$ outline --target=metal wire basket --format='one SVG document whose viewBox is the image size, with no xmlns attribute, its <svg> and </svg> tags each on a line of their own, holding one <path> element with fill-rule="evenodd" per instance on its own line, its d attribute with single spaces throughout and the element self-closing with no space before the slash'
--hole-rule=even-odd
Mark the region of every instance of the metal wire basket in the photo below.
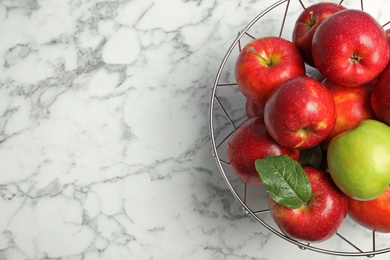
<svg viewBox="0 0 390 260">
<path fill-rule="evenodd" d="M 267 193 L 264 187 L 247 184 L 241 181 L 233 172 L 226 158 L 226 146 L 231 136 L 238 127 L 247 120 L 245 109 L 246 98 L 240 93 L 234 77 L 234 64 L 242 46 L 254 39 L 264 36 L 279 36 L 291 40 L 292 31 L 296 19 L 306 6 L 320 2 L 311 0 L 305 3 L 301 0 L 279 0 L 258 14 L 236 37 L 224 57 L 217 73 L 211 94 L 209 121 L 211 142 L 213 155 L 222 176 L 232 194 L 242 207 L 244 211 L 277 236 L 294 244 L 301 249 L 308 249 L 320 253 L 343 256 L 363 256 L 372 257 L 378 254 L 390 252 L 390 234 L 374 232 L 360 226 L 347 216 L 343 224 L 334 237 L 320 243 L 308 244 L 297 241 L 286 236 L 280 231 L 270 216 L 267 201 Z M 383 1 L 375 0 L 366 1 L 360 0 L 343 0 L 336 2 L 345 6 L 345 7 L 364 10 L 374 16 L 382 23 L 384 28 L 389 27 L 389 22 L 383 21 L 385 17 L 378 18 Z M 306 72 L 310 74 L 315 72 L 309 65 Z"/>
</svg>

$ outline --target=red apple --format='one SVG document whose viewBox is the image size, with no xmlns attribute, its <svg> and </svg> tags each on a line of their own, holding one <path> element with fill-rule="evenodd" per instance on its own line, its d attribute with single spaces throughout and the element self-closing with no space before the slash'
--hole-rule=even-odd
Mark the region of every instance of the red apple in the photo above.
<svg viewBox="0 0 390 260">
<path fill-rule="evenodd" d="M 348 212 L 348 198 L 334 184 L 328 173 L 317 168 L 308 166 L 303 168 L 309 179 L 312 190 L 312 197 L 307 203 L 295 209 L 288 208 L 282 205 L 277 203 L 269 196 L 268 202 L 271 215 L 275 222 L 284 234 L 291 238 L 307 242 L 320 242 L 325 240 L 334 235 L 342 224 Z"/>
<path fill-rule="evenodd" d="M 384 29 L 381 26 L 370 14 L 360 10 L 349 9 L 338 12 L 332 15 L 322 23 L 318 27 L 313 37 L 312 48 L 313 59 L 316 67 L 325 77 L 336 83 L 347 86 L 357 86 L 365 84 L 371 81 L 383 71 L 389 62 L 389 46 Z"/>
<path fill-rule="evenodd" d="M 253 40 L 244 47 L 237 58 L 235 66 L 235 75 L 239 89 L 246 98 L 259 105 L 263 106 L 272 90 L 281 83 L 288 79 L 303 75 L 305 75 L 305 69 L 303 60 L 296 46 L 291 42 L 285 39 L 278 37 L 264 37 Z"/>
<path fill-rule="evenodd" d="M 389 125 L 390 125 L 390 64 L 383 72 L 378 79 L 376 83 L 373 88 L 371 96 L 371 105 L 378 119 L 379 120 Z"/>
<path fill-rule="evenodd" d="M 336 109 L 336 122 L 335 126 L 324 142 L 325 147 L 330 142 L 332 138 L 339 134 L 355 127 L 359 125 L 363 120 L 368 119 L 374 119 L 375 115 L 371 107 L 370 99 L 372 86 L 367 84 L 362 86 L 352 87 L 347 87 L 333 82 L 326 78 L 322 83 L 324 85 L 329 89 L 332 94 L 334 98 Z"/>
<path fill-rule="evenodd" d="M 390 232 L 390 188 L 388 188 L 383 192 L 376 198 L 372 200 L 366 201 L 356 200 L 349 197 L 349 216 L 355 221 L 359 224 L 371 230 L 374 230 L 380 232 Z"/>
<path fill-rule="evenodd" d="M 246 101 L 245 108 L 246 114 L 248 118 L 258 117 L 259 116 L 263 116 L 264 108 L 264 107 L 253 102 L 247 99 Z"/>
<path fill-rule="evenodd" d="M 339 4 L 327 2 L 322 2 L 320 3 L 314 4 L 306 8 L 299 16 L 295 24 L 292 36 L 292 42 L 296 44 L 302 55 L 305 62 L 310 66 L 315 67 L 312 57 L 312 42 L 313 36 L 318 26 L 326 19 L 333 14 L 337 12 L 345 9 L 345 7 Z"/>
<path fill-rule="evenodd" d="M 237 176 L 245 182 L 256 185 L 260 185 L 262 182 L 255 168 L 255 160 L 263 158 L 268 155 L 278 155 L 285 154 L 295 160 L 299 160 L 300 151 L 296 149 L 289 149 L 282 146 L 273 140 L 269 135 L 266 130 L 262 116 L 249 119 L 237 128 L 236 130 L 232 135 L 228 142 L 226 153 L 228 162 Z"/>
<path fill-rule="evenodd" d="M 336 122 L 336 113 L 334 100 L 332 95 L 326 87 L 317 81 L 307 76 L 302 76 L 284 82 L 271 94 L 265 106 L 264 115 L 264 119 L 267 130 L 271 137 L 284 146 L 297 149 L 305 149 L 313 147 L 321 142 L 330 134 L 334 127 Z"/>
</svg>

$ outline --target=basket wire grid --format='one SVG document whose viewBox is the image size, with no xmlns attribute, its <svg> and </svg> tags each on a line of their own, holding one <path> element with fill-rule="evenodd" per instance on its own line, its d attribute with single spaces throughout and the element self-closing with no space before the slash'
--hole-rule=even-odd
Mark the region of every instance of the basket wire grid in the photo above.
<svg viewBox="0 0 390 260">
<path fill-rule="evenodd" d="M 248 42 L 259 37 L 273 35 L 286 38 L 291 40 L 292 28 L 295 20 L 304 8 L 315 1 L 306 4 L 301 0 L 279 0 L 258 14 L 244 29 L 240 31 L 228 50 L 218 70 L 212 90 L 210 105 L 209 123 L 213 157 L 216 161 L 218 168 L 228 188 L 247 214 L 252 217 L 277 236 L 294 244 L 303 250 L 308 249 L 320 253 L 342 256 L 361 256 L 372 257 L 378 254 L 390 252 L 390 234 L 380 233 L 363 228 L 347 217 L 343 224 L 334 237 L 321 243 L 304 243 L 290 238 L 280 231 L 270 216 L 266 198 L 267 194 L 264 187 L 251 185 L 243 182 L 234 174 L 225 156 L 227 142 L 236 129 L 247 120 L 244 107 L 245 98 L 240 92 L 234 77 L 234 62 L 242 47 Z M 374 0 L 369 5 L 365 5 L 364 0 L 339 0 L 338 3 L 350 8 L 360 9 L 371 13 L 370 5 L 376 5 Z M 316 72 L 309 65 L 306 70 L 309 75 Z M 390 22 L 385 22 L 382 27 L 388 26 Z M 363 242 L 355 238 L 364 238 Z M 274 26 L 278 24 L 279 28 Z"/>
</svg>

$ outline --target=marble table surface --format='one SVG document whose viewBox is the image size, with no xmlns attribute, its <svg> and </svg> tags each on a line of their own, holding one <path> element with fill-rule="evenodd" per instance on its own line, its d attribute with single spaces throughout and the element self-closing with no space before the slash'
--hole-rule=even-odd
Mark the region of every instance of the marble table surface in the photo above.
<svg viewBox="0 0 390 260">
<path fill-rule="evenodd" d="M 160 259 L 336 259 L 340 258 L 301 249 L 270 232 L 247 215 L 243 213 L 222 179 L 211 153 L 209 130 L 209 108 L 211 89 L 221 61 L 237 33 L 256 15 L 274 2 L 274 0 L 209 0 L 0 0 L 0 210 L 0 260 L 52 259 L 83 260 Z M 389 255 L 378 255 L 374 259 L 388 259 Z M 390 7 L 384 0 L 378 2 L 383 6 Z M 381 12 L 377 16 L 383 18 L 385 14 Z"/>
</svg>

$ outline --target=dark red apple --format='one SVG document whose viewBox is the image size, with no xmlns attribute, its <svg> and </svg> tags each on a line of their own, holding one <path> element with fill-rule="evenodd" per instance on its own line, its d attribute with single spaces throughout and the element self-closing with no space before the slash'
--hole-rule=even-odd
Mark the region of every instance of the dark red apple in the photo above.
<svg viewBox="0 0 390 260">
<path fill-rule="evenodd" d="M 301 241 L 308 242 L 320 242 L 325 240 L 334 235 L 342 224 L 348 212 L 348 197 L 338 189 L 333 182 L 329 174 L 317 168 L 307 166 L 303 168 L 309 179 L 312 190 L 312 196 L 309 201 L 298 208 L 292 209 L 277 203 L 269 196 L 268 202 L 271 215 L 275 222 L 284 234 L 291 238 Z"/>
<path fill-rule="evenodd" d="M 386 233 L 390 232 L 390 187 L 383 192 L 376 198 L 368 201 L 356 200 L 349 197 L 349 216 L 355 221 L 362 226 L 368 228 L 368 229 Z"/>
<path fill-rule="evenodd" d="M 282 38 L 270 36 L 256 39 L 247 44 L 241 51 L 236 61 L 235 68 L 235 75 L 238 87 L 245 97 L 258 105 L 263 106 L 272 90 L 281 83 L 288 79 L 303 75 L 305 75 L 305 69 L 303 60 L 298 49 L 292 42 Z"/>
<path fill-rule="evenodd" d="M 371 105 L 378 119 L 379 120 L 389 125 L 390 125 L 390 64 L 383 72 L 378 79 L 376 83 L 373 88 L 371 96 Z"/>
<path fill-rule="evenodd" d="M 318 71 L 317 72 L 315 76 L 316 77 L 312 77 L 315 79 L 320 82 L 321 82 L 326 79 L 324 75 Z"/>
<path fill-rule="evenodd" d="M 245 108 L 246 114 L 248 118 L 258 117 L 259 116 L 263 116 L 264 111 L 264 107 L 253 102 L 247 99 L 246 101 Z"/>
<path fill-rule="evenodd" d="M 355 127 L 359 125 L 363 120 L 368 119 L 372 119 L 376 118 L 371 106 L 370 98 L 372 86 L 368 84 L 362 86 L 352 87 L 347 87 L 333 82 L 326 78 L 322 83 L 324 85 L 329 89 L 332 94 L 334 98 L 336 109 L 336 122 L 335 126 L 324 142 L 325 147 L 330 142 L 332 138 L 339 134 Z"/>
<path fill-rule="evenodd" d="M 312 48 L 313 59 L 316 67 L 325 77 L 336 83 L 347 86 L 357 86 L 366 84 L 376 78 L 385 68 L 389 61 L 389 46 L 384 29 L 371 15 L 363 11 L 354 9 L 347 9 L 338 12 L 332 15 L 322 23 L 318 27 L 313 37 Z"/>
<path fill-rule="evenodd" d="M 296 149 L 289 149 L 282 146 L 276 142 L 270 137 L 265 128 L 263 117 L 250 118 L 235 130 L 228 142 L 226 153 L 228 162 L 237 176 L 245 182 L 256 185 L 262 184 L 260 177 L 255 168 L 255 160 L 263 158 L 268 155 L 278 155 L 285 154 L 295 160 L 299 160 L 300 151 Z"/>
<path fill-rule="evenodd" d="M 272 138 L 282 145 L 290 148 L 301 149 L 305 149 L 313 147 L 321 142 L 330 134 L 334 127 L 336 122 L 336 113 L 334 100 L 330 91 L 323 85 L 317 81 L 307 76 L 302 76 L 284 82 L 271 94 L 265 106 L 264 115 L 264 119 L 267 130 Z"/>
<path fill-rule="evenodd" d="M 322 2 L 320 3 L 314 4 L 306 8 L 299 16 L 295 24 L 292 36 L 292 42 L 297 46 L 301 53 L 303 57 L 305 62 L 310 66 L 315 67 L 312 57 L 312 42 L 313 36 L 318 26 L 331 15 L 339 11 L 346 9 L 345 7 L 339 4 L 328 2 Z"/>
</svg>

